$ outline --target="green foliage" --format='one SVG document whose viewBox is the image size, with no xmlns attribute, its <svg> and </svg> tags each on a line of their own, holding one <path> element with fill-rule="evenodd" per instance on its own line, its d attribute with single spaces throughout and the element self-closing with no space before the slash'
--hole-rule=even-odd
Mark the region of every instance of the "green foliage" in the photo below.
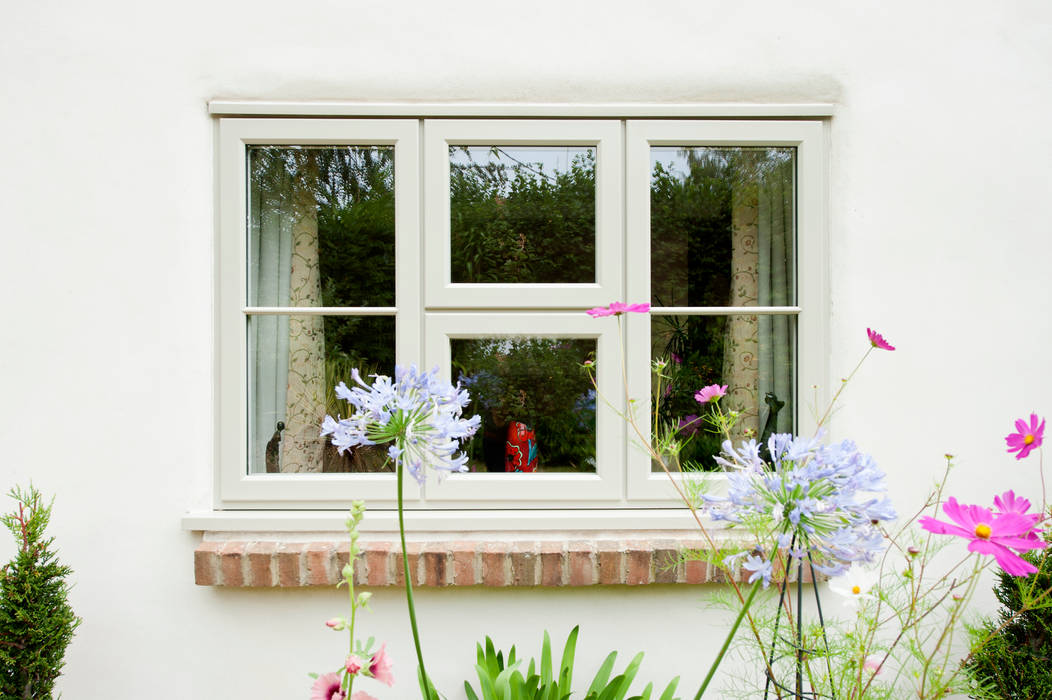
<svg viewBox="0 0 1052 700">
<path fill-rule="evenodd" d="M 995 595 L 1001 606 L 996 619 L 986 619 L 970 630 L 972 651 L 964 666 L 975 685 L 973 697 L 1017 699 L 1046 698 L 1052 690 L 1052 603 L 1047 596 L 1039 599 L 1037 595 L 1052 589 L 1052 553 L 1047 549 L 1038 552 L 1030 552 L 1020 555 L 1040 569 L 1037 573 L 1025 578 L 1012 576 L 999 570 Z"/>
<path fill-rule="evenodd" d="M 595 452 L 595 401 L 590 380 L 581 366 L 595 351 L 595 340 L 536 338 L 499 338 L 453 341 L 454 378 L 460 380 L 470 391 L 472 402 L 465 410 L 466 414 L 478 413 L 483 419 L 482 429 L 465 447 L 470 458 L 486 462 L 491 469 L 503 470 L 504 442 L 509 421 L 521 421 L 535 431 L 541 468 L 552 465 L 593 472 Z M 499 455 L 486 457 L 486 440 L 499 442 Z"/>
<path fill-rule="evenodd" d="M 0 570 L 0 698 L 51 699 L 55 682 L 61 672 L 65 651 L 81 621 L 76 617 L 67 601 L 69 586 L 64 579 L 71 573 L 71 568 L 59 564 L 52 548 L 53 538 L 44 539 L 44 532 L 50 518 L 51 504 L 45 505 L 39 492 L 31 486 L 25 492 L 16 486 L 9 494 L 18 504 L 17 510 L 2 517 L 2 521 L 16 539 L 18 551 L 15 557 Z"/>
<path fill-rule="evenodd" d="M 591 151 L 586 155 L 576 156 L 565 172 L 546 173 L 540 168 L 524 162 L 511 166 L 500 163 L 476 164 L 453 164 L 450 175 L 452 258 L 451 263 L 452 281 L 459 283 L 578 283 L 595 281 L 595 156 Z M 508 157 L 501 148 L 494 148 L 495 155 Z"/>
<path fill-rule="evenodd" d="M 496 650 L 491 639 L 487 636 L 485 648 L 478 644 L 476 670 L 481 688 L 478 692 L 465 680 L 465 692 L 469 700 L 566 700 L 571 697 L 576 645 L 579 628 L 575 627 L 568 636 L 558 667 L 554 667 L 549 635 L 545 631 L 540 663 L 530 658 L 525 674 L 520 670 L 524 660 L 517 658 L 514 645 L 506 656 L 503 652 Z M 643 658 L 642 652 L 636 655 L 622 673 L 611 678 L 618 652 L 611 652 L 602 663 L 582 697 L 586 700 L 625 700 Z M 678 676 L 670 682 L 656 700 L 676 700 L 673 696 L 679 680 Z M 631 696 L 628 700 L 651 700 L 653 689 L 653 683 L 646 685 L 641 694 Z"/>
</svg>

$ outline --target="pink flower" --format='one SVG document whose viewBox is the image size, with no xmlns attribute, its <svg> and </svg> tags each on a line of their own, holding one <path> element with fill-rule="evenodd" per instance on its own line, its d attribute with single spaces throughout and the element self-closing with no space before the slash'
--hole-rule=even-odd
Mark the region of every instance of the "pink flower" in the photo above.
<svg viewBox="0 0 1052 700">
<path fill-rule="evenodd" d="M 315 682 L 312 688 L 311 700 L 344 700 L 346 697 L 345 693 L 340 689 L 340 679 L 337 673 L 333 672 L 318 677 Z"/>
<path fill-rule="evenodd" d="M 871 655 L 866 657 L 863 663 L 863 668 L 875 675 L 881 671 L 882 667 L 881 659 L 875 655 Z"/>
<path fill-rule="evenodd" d="M 1031 451 L 1042 445 L 1045 420 L 1041 419 L 1040 425 L 1038 425 L 1038 416 L 1031 412 L 1029 425 L 1022 419 L 1015 420 L 1015 425 L 1017 432 L 1009 434 L 1005 439 L 1008 446 L 1007 453 L 1017 452 L 1015 459 L 1019 460 L 1028 456 Z"/>
<path fill-rule="evenodd" d="M 627 304 L 619 302 L 613 302 L 605 307 L 596 307 L 585 311 L 588 315 L 594 318 L 609 316 L 616 316 L 627 312 L 646 313 L 650 311 L 650 303 L 645 303 Z"/>
<path fill-rule="evenodd" d="M 393 687 L 394 681 L 394 677 L 392 671 L 392 664 L 390 659 L 386 654 L 385 648 L 386 644 L 383 644 L 379 650 L 374 654 L 370 662 L 369 669 L 370 675 L 378 681 L 386 684 Z"/>
<path fill-rule="evenodd" d="M 345 662 L 345 666 L 347 673 L 352 675 L 356 674 L 365 666 L 365 662 L 361 658 L 353 654 L 348 656 Z"/>
<path fill-rule="evenodd" d="M 704 387 L 694 395 L 696 401 L 703 404 L 717 399 L 726 395 L 727 391 L 727 385 L 721 385 L 715 384 Z"/>
<path fill-rule="evenodd" d="M 1012 489 L 999 496 L 995 496 L 994 501 L 995 507 L 1002 513 L 1016 513 L 1031 518 L 1035 526 L 1042 516 L 1037 513 L 1028 513 L 1031 504 L 1028 499 L 1017 497 Z M 1034 540 L 1039 540 L 1038 535 L 1032 530 L 1029 537 Z"/>
<path fill-rule="evenodd" d="M 1000 566 L 1010 575 L 1021 576 L 1036 572 L 1036 568 L 1018 556 L 1013 550 L 1020 552 L 1044 548 L 1048 545 L 1034 536 L 1039 530 L 1034 529 L 1038 515 L 1025 514 L 1015 511 L 1003 512 L 995 515 L 989 509 L 973 505 L 960 505 L 953 496 L 943 504 L 943 510 L 956 524 L 944 522 L 927 516 L 920 518 L 918 522 L 923 529 L 933 533 L 956 535 L 970 540 L 968 551 L 992 555 Z"/>
<path fill-rule="evenodd" d="M 352 700 L 378 700 L 375 697 L 363 691 L 355 692 L 351 699 Z"/>
<path fill-rule="evenodd" d="M 867 327 L 867 333 L 870 343 L 875 348 L 891 351 L 894 351 L 896 348 L 886 341 L 881 334 Z"/>
<path fill-rule="evenodd" d="M 1000 512 L 1005 513 L 1013 512 L 1021 514 L 1026 514 L 1032 504 L 1028 499 L 1017 497 L 1012 489 L 999 496 L 995 496 L 994 501 L 995 506 Z"/>
<path fill-rule="evenodd" d="M 346 622 L 343 618 L 339 617 L 335 617 L 330 619 L 325 622 L 326 626 L 338 631 L 344 629 Z"/>
</svg>

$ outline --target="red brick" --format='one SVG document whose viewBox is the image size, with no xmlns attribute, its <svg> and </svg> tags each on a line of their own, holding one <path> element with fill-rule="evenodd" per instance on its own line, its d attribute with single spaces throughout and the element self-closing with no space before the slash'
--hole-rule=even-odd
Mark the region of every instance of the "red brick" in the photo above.
<svg viewBox="0 0 1052 700">
<path fill-rule="evenodd" d="M 245 543 L 231 541 L 224 544 L 220 551 L 220 570 L 221 578 L 220 585 L 238 587 L 244 586 L 244 580 L 242 568 Z"/>
<path fill-rule="evenodd" d="M 313 586 L 332 585 L 338 580 L 332 571 L 332 561 L 335 545 L 330 542 L 312 542 L 307 546 L 305 558 L 306 562 L 306 570 L 303 584 Z"/>
<path fill-rule="evenodd" d="M 510 556 L 511 580 L 511 585 L 518 586 L 535 586 L 537 579 L 538 563 L 537 559 L 538 543 L 534 541 L 520 542 L 513 543 Z"/>
<path fill-rule="evenodd" d="M 594 585 L 597 581 L 596 568 L 594 563 L 593 546 L 591 542 L 575 541 L 568 544 L 567 559 L 568 585 L 574 586 Z"/>
<path fill-rule="evenodd" d="M 665 539 L 652 542 L 652 554 L 653 582 L 658 583 L 676 583 L 683 565 L 675 541 Z"/>
<path fill-rule="evenodd" d="M 645 542 L 634 541 L 626 543 L 626 570 L 625 583 L 629 585 L 638 585 L 650 583 L 651 567 L 651 553 L 649 547 Z"/>
<path fill-rule="evenodd" d="M 476 574 L 476 542 L 458 541 L 453 543 L 451 550 L 453 565 L 453 584 L 458 586 L 475 585 L 481 582 L 480 578 Z"/>
<path fill-rule="evenodd" d="M 343 567 L 349 563 L 349 553 L 350 543 L 345 541 L 335 545 L 331 559 L 332 565 L 332 572 L 335 577 L 337 583 L 343 580 Z M 356 561 L 355 568 L 359 568 L 360 561 Z"/>
<path fill-rule="evenodd" d="M 305 543 L 280 543 L 277 549 L 277 573 L 278 585 L 282 587 L 298 587 L 303 585 L 300 572 L 304 569 L 302 564 L 303 554 L 306 548 Z"/>
<path fill-rule="evenodd" d="M 563 543 L 558 541 L 541 542 L 540 556 L 541 568 L 541 575 L 540 586 L 564 586 L 564 577 L 563 573 L 565 557 Z"/>
<path fill-rule="evenodd" d="M 501 587 L 507 585 L 507 578 L 505 574 L 505 563 L 508 557 L 509 545 L 505 542 L 488 542 L 481 545 L 481 572 L 483 585 L 493 587 Z"/>
<path fill-rule="evenodd" d="M 419 585 L 421 581 L 418 564 L 422 547 L 421 543 L 417 542 L 408 542 L 406 545 L 406 553 L 410 575 L 410 581 L 412 585 Z M 393 571 L 394 575 L 393 581 L 395 585 L 404 586 L 404 570 L 402 553 L 400 545 L 395 547 L 393 551 L 394 567 Z"/>
<path fill-rule="evenodd" d="M 447 563 L 448 555 L 445 543 L 429 543 L 424 545 L 421 555 L 423 568 L 424 585 L 433 587 L 446 586 L 448 569 Z"/>
<path fill-rule="evenodd" d="M 248 561 L 248 585 L 255 587 L 273 587 L 275 583 L 272 566 L 274 561 L 277 547 L 276 542 L 251 542 L 244 551 Z"/>
<path fill-rule="evenodd" d="M 390 542 L 375 542 L 366 547 L 363 556 L 368 572 L 366 584 L 372 586 L 387 586 L 392 584 L 393 576 L 390 572 L 390 567 L 394 545 Z"/>
<path fill-rule="evenodd" d="M 684 569 L 683 582 L 690 584 L 699 584 L 707 582 L 707 566 L 706 562 L 699 559 L 689 559 L 684 562 Z"/>
<path fill-rule="evenodd" d="M 596 554 L 599 584 L 609 585 L 622 584 L 624 580 L 624 558 L 621 541 L 600 540 L 597 544 L 597 550 Z"/>
<path fill-rule="evenodd" d="M 219 576 L 219 551 L 223 543 L 214 541 L 202 541 L 195 550 L 194 557 L 195 584 L 205 586 L 217 585 Z"/>
</svg>

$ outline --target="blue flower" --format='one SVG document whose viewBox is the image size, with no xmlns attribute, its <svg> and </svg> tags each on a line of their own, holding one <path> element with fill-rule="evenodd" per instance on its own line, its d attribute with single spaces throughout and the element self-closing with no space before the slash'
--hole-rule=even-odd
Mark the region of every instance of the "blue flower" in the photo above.
<svg viewBox="0 0 1052 700">
<path fill-rule="evenodd" d="M 352 369 L 351 378 L 355 385 L 349 389 L 343 381 L 336 386 L 336 395 L 355 408 L 351 416 L 337 420 L 325 415 L 321 430 L 321 436 L 331 435 L 332 444 L 342 453 L 354 446 L 389 443 L 388 457 L 398 465 L 404 465 L 412 476 L 421 484 L 425 481 L 427 468 L 437 470 L 440 480 L 445 473 L 466 471 L 467 455 L 456 455 L 461 440 L 471 437 L 478 428 L 481 419 L 476 415 L 468 419 L 462 418 L 462 410 L 470 401 L 469 392 L 438 378 L 438 367 L 429 372 L 421 372 L 413 365 L 408 368 L 397 366 L 393 380 L 385 375 L 371 375 L 374 380 L 371 385 L 362 379 L 357 369 Z"/>
<path fill-rule="evenodd" d="M 817 569 L 826 572 L 841 571 L 849 562 L 872 561 L 884 549 L 884 538 L 876 522 L 895 519 L 896 515 L 889 499 L 879 492 L 886 491 L 884 474 L 869 455 L 863 454 L 851 440 L 828 445 L 817 439 L 776 434 L 766 442 L 770 463 L 762 461 L 755 440 L 744 442 L 736 450 L 729 441 L 724 442 L 721 456 L 716 459 L 728 472 L 728 488 L 726 497 L 705 496 L 705 510 L 712 519 L 745 525 L 781 549 L 793 549 L 797 559 L 810 553 Z"/>
<path fill-rule="evenodd" d="M 754 554 L 749 556 L 743 564 L 742 568 L 747 570 L 753 572 L 747 582 L 752 583 L 759 579 L 763 579 L 763 587 L 768 587 L 773 573 L 773 566 L 770 561 L 766 561 L 760 556 Z"/>
</svg>

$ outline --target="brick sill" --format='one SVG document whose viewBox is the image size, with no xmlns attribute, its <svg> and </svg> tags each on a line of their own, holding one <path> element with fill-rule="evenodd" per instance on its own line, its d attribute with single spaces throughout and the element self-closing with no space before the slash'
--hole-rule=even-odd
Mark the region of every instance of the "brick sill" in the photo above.
<svg viewBox="0 0 1052 700">
<path fill-rule="evenodd" d="M 699 561 L 682 561 L 680 551 L 704 549 L 707 544 L 697 536 L 644 539 L 637 537 L 573 539 L 554 537 L 497 541 L 490 539 L 427 540 L 407 543 L 410 570 L 415 587 L 476 586 L 501 587 L 675 584 L 698 584 L 727 582 L 724 573 Z M 339 581 L 342 568 L 347 562 L 349 547 L 347 541 L 287 541 L 275 539 L 205 539 L 194 552 L 195 584 L 203 586 L 291 588 L 334 585 Z M 362 541 L 363 552 L 354 571 L 356 586 L 403 586 L 402 558 L 397 539 Z"/>
</svg>

